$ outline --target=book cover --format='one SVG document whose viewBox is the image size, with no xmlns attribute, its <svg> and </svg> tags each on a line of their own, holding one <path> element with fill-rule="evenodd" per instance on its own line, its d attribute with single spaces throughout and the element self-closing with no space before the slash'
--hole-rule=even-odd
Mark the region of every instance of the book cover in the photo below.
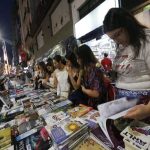
<svg viewBox="0 0 150 150">
<path fill-rule="evenodd" d="M 65 112 L 61 111 L 57 112 L 44 114 L 43 116 L 42 116 L 49 127 L 53 127 L 53 126 L 58 124 L 63 120 L 69 117 Z"/>
<path fill-rule="evenodd" d="M 45 104 L 47 105 L 44 105 L 38 108 L 36 108 L 38 115 L 41 116 L 48 113 L 52 112 L 51 106 L 49 104 Z"/>
<path fill-rule="evenodd" d="M 146 124 L 142 122 L 137 121 L 133 121 L 130 125 L 131 126 L 126 127 L 121 133 L 122 137 L 123 136 L 125 144 L 125 148 L 130 147 L 130 148 L 139 150 L 141 149 L 145 150 L 149 150 L 150 148 L 150 125 Z"/>
<path fill-rule="evenodd" d="M 96 138 L 93 134 L 88 135 L 90 136 L 85 137 L 82 141 L 83 142 L 80 142 L 77 146 L 76 144 L 75 148 L 72 149 L 74 150 L 109 150 L 109 148 L 104 145 L 103 144 L 103 143 Z"/>
<path fill-rule="evenodd" d="M 73 118 L 67 118 L 64 120 L 60 121 L 60 123 L 56 125 L 55 124 L 51 130 L 51 133 L 54 140 L 56 144 L 63 144 L 67 141 L 69 141 L 69 139 L 74 138 L 72 137 L 81 132 L 82 132 L 83 129 L 87 128 L 87 123 L 82 120 L 79 118 L 71 119 Z"/>
<path fill-rule="evenodd" d="M 93 109 L 91 108 L 93 107 L 89 107 L 81 104 L 78 106 L 68 110 L 68 114 L 72 116 L 73 118 L 78 117 L 80 117 L 86 114 Z"/>
<path fill-rule="evenodd" d="M 52 147 L 52 140 L 49 135 L 46 129 L 44 127 L 42 128 L 36 132 L 29 136 L 23 139 L 18 142 L 15 143 L 15 150 L 47 150 Z"/>
<path fill-rule="evenodd" d="M 34 115 L 34 113 L 28 116 L 24 115 L 17 116 L 16 119 L 16 124 L 17 126 L 13 128 L 15 135 L 16 139 L 19 140 L 22 138 L 22 134 L 26 133 L 27 132 L 28 132 L 27 135 L 30 133 L 30 130 L 39 128 L 45 125 L 45 123 L 43 119 L 39 117 L 38 118 L 36 112 Z"/>
<path fill-rule="evenodd" d="M 11 146 L 11 128 L 4 128 L 0 130 L 0 150 L 5 150 L 6 148 Z"/>
<path fill-rule="evenodd" d="M 85 120 L 88 124 L 88 126 L 92 129 L 97 127 L 98 126 L 98 122 L 96 118 L 100 116 L 99 111 L 95 110 L 92 110 L 90 111 L 86 114 L 82 116 L 81 115 L 81 119 Z"/>
</svg>

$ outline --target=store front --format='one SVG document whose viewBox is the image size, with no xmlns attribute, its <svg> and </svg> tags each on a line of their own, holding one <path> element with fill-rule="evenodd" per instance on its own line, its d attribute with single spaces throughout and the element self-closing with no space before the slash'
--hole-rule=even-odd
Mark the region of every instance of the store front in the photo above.
<svg viewBox="0 0 150 150">
<path fill-rule="evenodd" d="M 102 30 L 103 20 L 108 10 L 113 7 L 119 7 L 119 5 L 118 0 L 106 0 L 97 7 L 91 12 L 75 24 L 75 35 L 78 40 L 82 43 L 86 44 L 91 47 L 92 50 L 95 55 L 98 59 L 99 61 L 103 58 L 103 54 L 106 53 L 108 53 L 109 57 L 113 60 L 115 56 L 115 44 L 108 36 L 104 35 Z"/>
</svg>

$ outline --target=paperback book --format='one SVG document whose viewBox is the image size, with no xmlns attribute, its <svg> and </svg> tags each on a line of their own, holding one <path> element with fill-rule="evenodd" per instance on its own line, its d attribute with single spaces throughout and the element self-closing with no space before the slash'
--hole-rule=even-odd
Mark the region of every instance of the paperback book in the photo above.
<svg viewBox="0 0 150 150">
<path fill-rule="evenodd" d="M 46 129 L 44 127 L 42 128 L 29 136 L 24 138 L 18 142 L 15 143 L 15 150 L 47 150 L 52 147 L 52 140 L 49 135 Z"/>
<path fill-rule="evenodd" d="M 52 128 L 57 125 L 63 120 L 69 117 L 65 112 L 61 111 L 58 112 L 54 113 L 56 112 L 52 113 L 44 114 L 43 117 L 45 121 L 50 128 Z"/>
<path fill-rule="evenodd" d="M 12 143 L 11 138 L 11 128 L 4 128 L 0 130 L 0 150 L 5 150 L 9 147 L 11 146 L 11 141 Z"/>
<path fill-rule="evenodd" d="M 73 118 L 78 117 L 80 117 L 86 114 L 93 109 L 91 108 L 93 107 L 89 107 L 81 104 L 78 106 L 68 110 L 68 114 L 72 116 Z"/>
<path fill-rule="evenodd" d="M 122 137 L 123 135 L 125 145 L 125 149 L 130 150 L 149 150 L 150 148 L 150 125 L 146 124 L 142 122 L 137 121 L 133 121 L 130 125 L 131 126 L 126 127 L 121 133 Z"/>
<path fill-rule="evenodd" d="M 137 104 L 138 100 L 137 99 L 127 100 L 126 98 L 122 98 L 120 99 L 119 99 L 109 102 L 99 105 L 98 108 L 100 115 L 101 116 L 97 118 L 99 125 L 106 136 L 113 146 L 117 145 L 119 139 L 121 139 L 120 134 L 118 129 L 117 131 L 117 126 L 115 129 L 114 122 L 115 121 L 119 119 L 125 115 L 131 108 Z M 127 119 L 127 124 L 125 120 L 124 119 L 124 124 L 122 121 L 122 129 L 123 129 L 128 125 L 128 121 Z M 117 135 L 115 138 L 115 135 L 116 134 Z M 113 133 L 115 132 L 115 133 L 114 135 Z M 113 131 L 114 129 L 115 131 Z M 129 122 L 130 124 L 130 121 Z"/>
<path fill-rule="evenodd" d="M 63 120 L 58 124 L 54 125 L 54 126 L 51 130 L 51 134 L 54 140 L 54 141 L 57 145 L 61 145 L 68 144 L 70 142 L 74 142 L 74 140 L 77 136 L 82 134 L 88 131 L 88 128 L 87 123 L 82 120 L 83 119 L 78 118 L 72 119 L 74 118 L 67 118 Z"/>
<path fill-rule="evenodd" d="M 90 111 L 86 114 L 82 116 L 81 115 L 81 119 L 85 120 L 88 124 L 88 126 L 92 129 L 97 127 L 98 126 L 98 122 L 96 118 L 99 117 L 100 117 L 99 111 L 95 110 L 92 110 Z"/>
</svg>

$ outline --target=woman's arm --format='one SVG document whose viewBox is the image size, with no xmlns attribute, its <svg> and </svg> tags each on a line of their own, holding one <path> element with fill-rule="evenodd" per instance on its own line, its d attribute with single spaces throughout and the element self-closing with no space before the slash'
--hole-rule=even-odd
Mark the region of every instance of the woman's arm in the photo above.
<svg viewBox="0 0 150 150">
<path fill-rule="evenodd" d="M 77 81 L 75 81 L 75 79 L 73 77 L 73 72 L 71 68 L 67 70 L 68 72 L 69 77 L 73 87 L 75 90 L 80 88 L 81 84 L 81 77 L 82 77 L 81 73 L 79 73 Z"/>
<path fill-rule="evenodd" d="M 124 117 L 125 118 L 129 118 L 134 119 L 141 120 L 150 116 L 150 101 L 147 105 L 141 104 L 134 107 L 129 111 L 127 113 Z"/>
<path fill-rule="evenodd" d="M 84 93 L 89 96 L 95 98 L 99 97 L 99 92 L 96 90 L 87 89 L 83 86 L 81 86 L 82 88 L 83 93 Z"/>
</svg>

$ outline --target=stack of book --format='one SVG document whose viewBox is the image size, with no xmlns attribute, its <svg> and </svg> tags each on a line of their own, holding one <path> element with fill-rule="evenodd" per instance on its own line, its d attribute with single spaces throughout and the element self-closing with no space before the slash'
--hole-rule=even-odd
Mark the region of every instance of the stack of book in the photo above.
<svg viewBox="0 0 150 150">
<path fill-rule="evenodd" d="M 62 149 L 62 148 L 67 146 L 68 147 L 76 142 L 76 140 L 77 140 L 82 136 L 86 135 L 88 132 L 88 126 L 86 122 L 79 118 L 75 118 L 75 119 L 68 117 L 70 118 L 67 118 L 59 122 L 59 124 L 54 125 L 52 129 L 51 127 L 50 134 L 51 134 L 54 141 L 54 145 L 57 150 Z"/>
<path fill-rule="evenodd" d="M 121 133 L 121 135 L 122 135 L 124 139 L 123 140 L 125 145 L 125 149 L 128 150 L 149 150 L 150 148 L 150 125 L 145 124 L 141 122 L 132 122 L 130 126 L 126 127 Z"/>
</svg>

